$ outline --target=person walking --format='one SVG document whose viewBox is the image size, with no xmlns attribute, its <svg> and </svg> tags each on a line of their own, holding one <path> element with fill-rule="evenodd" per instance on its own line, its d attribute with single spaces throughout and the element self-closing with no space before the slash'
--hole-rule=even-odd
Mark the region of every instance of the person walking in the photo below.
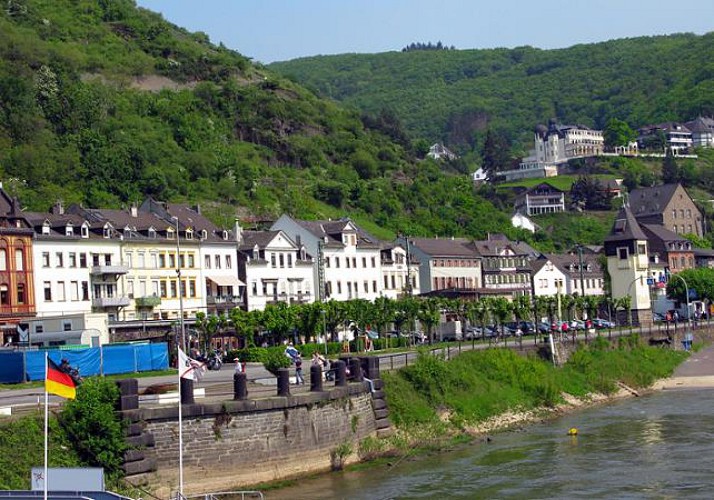
<svg viewBox="0 0 714 500">
<path fill-rule="evenodd" d="M 302 359 L 300 354 L 298 353 L 295 359 L 296 375 L 296 385 L 304 385 L 305 383 L 302 372 Z"/>
</svg>

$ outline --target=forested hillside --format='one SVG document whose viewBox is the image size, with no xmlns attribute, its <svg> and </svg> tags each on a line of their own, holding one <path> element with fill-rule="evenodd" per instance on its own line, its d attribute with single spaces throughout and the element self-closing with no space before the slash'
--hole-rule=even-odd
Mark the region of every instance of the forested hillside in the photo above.
<svg viewBox="0 0 714 500">
<path fill-rule="evenodd" d="M 397 231 L 427 235 L 474 235 L 508 228 L 507 216 L 475 194 L 464 171 L 456 175 L 429 161 L 416 161 L 400 125 L 383 116 L 368 117 L 315 97 L 312 93 L 253 64 L 240 54 L 212 44 L 205 34 L 188 32 L 127 0 L 8 0 L 0 12 L 0 177 L 6 190 L 19 195 L 25 207 L 44 211 L 58 200 L 100 207 L 123 207 L 148 195 L 160 200 L 198 202 L 212 207 L 214 220 L 229 224 L 239 207 L 259 216 L 276 217 L 285 211 L 302 218 L 351 216 L 381 237 L 392 238 Z"/>
<path fill-rule="evenodd" d="M 612 118 L 623 120 L 633 127 L 670 120 L 687 121 L 697 116 L 714 114 L 714 32 L 701 36 L 688 34 L 616 40 L 555 50 L 542 50 L 526 46 L 512 49 L 417 51 L 309 57 L 268 65 L 273 69 L 314 90 L 319 94 L 373 113 L 386 109 L 394 113 L 413 137 L 433 142 L 442 141 L 462 154 L 477 148 L 489 128 L 503 131 L 514 146 L 514 152 L 525 152 L 532 144 L 532 132 L 536 124 L 555 118 L 564 123 L 577 123 L 600 129 Z"/>
</svg>

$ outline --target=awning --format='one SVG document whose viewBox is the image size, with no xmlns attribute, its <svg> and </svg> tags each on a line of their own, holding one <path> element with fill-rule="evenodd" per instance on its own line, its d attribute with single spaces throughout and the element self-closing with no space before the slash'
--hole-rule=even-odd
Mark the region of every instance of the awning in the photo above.
<svg viewBox="0 0 714 500">
<path fill-rule="evenodd" d="M 208 279 L 212 281 L 219 286 L 244 286 L 246 285 L 235 276 L 223 275 L 213 275 L 211 276 L 207 276 Z"/>
</svg>

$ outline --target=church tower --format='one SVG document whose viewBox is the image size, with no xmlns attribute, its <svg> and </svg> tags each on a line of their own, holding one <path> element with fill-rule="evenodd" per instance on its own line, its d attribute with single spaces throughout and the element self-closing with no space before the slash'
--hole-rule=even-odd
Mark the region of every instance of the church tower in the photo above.
<svg viewBox="0 0 714 500">
<path fill-rule="evenodd" d="M 617 216 L 610 235 L 606 237 L 604 242 L 608 271 L 611 282 L 612 299 L 617 299 L 629 295 L 631 299 L 631 311 L 633 324 L 651 323 L 652 317 L 649 287 L 647 281 L 649 273 L 648 245 L 647 238 L 630 210 L 629 206 L 625 206 L 620 211 Z M 618 311 L 618 324 L 627 324 L 628 320 L 627 311 Z"/>
</svg>

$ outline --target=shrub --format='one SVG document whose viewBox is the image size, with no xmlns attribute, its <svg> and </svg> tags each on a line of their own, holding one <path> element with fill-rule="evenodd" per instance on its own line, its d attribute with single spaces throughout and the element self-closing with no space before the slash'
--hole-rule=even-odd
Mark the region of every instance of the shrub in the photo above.
<svg viewBox="0 0 714 500">
<path fill-rule="evenodd" d="M 124 453 L 128 447 L 124 438 L 124 423 L 118 417 L 115 409 L 120 393 L 114 382 L 102 378 L 94 377 L 85 380 L 78 388 L 76 399 L 67 401 L 58 419 L 83 463 L 103 467 L 110 480 L 115 480 L 124 475 L 121 468 Z"/>
<path fill-rule="evenodd" d="M 291 364 L 291 360 L 284 354 L 283 350 L 273 349 L 267 349 L 262 360 L 265 369 L 277 377 L 278 369 L 283 368 L 288 368 Z"/>
</svg>

